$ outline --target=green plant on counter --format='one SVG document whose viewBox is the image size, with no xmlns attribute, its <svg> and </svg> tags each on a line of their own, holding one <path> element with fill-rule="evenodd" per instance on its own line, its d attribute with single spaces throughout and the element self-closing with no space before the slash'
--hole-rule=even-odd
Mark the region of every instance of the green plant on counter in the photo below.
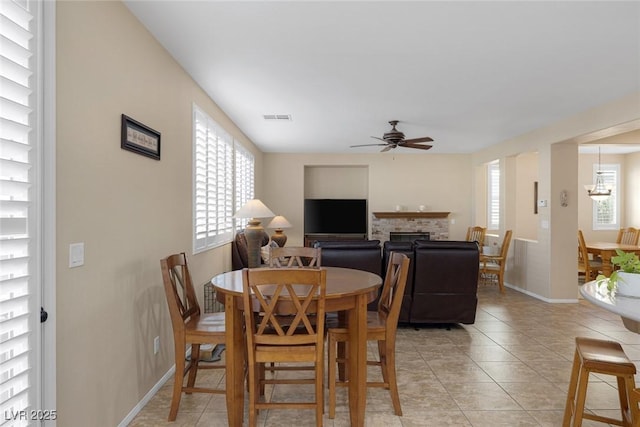
<svg viewBox="0 0 640 427">
<path fill-rule="evenodd" d="M 614 270 L 608 278 L 603 275 L 597 275 L 596 282 L 599 286 L 606 284 L 608 291 L 614 290 L 621 279 L 618 274 L 618 271 L 634 274 L 640 274 L 640 259 L 636 253 L 632 252 L 627 252 L 617 249 L 616 251 L 617 255 L 611 258 L 611 264 L 619 267 L 619 270 Z"/>
</svg>

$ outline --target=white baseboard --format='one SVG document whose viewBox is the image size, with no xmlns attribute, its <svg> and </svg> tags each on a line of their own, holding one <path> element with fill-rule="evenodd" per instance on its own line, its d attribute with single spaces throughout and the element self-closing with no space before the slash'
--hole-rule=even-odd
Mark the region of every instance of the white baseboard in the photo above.
<svg viewBox="0 0 640 427">
<path fill-rule="evenodd" d="M 549 303 L 578 303 L 578 298 L 572 299 L 550 299 L 537 294 L 504 282 L 504 286 L 527 295 L 543 301 Z"/>
<path fill-rule="evenodd" d="M 124 427 L 128 426 L 135 417 L 142 409 L 160 389 L 168 380 L 172 379 L 175 371 L 175 363 L 149 391 L 134 407 L 130 412 L 118 425 L 118 427 Z"/>
</svg>

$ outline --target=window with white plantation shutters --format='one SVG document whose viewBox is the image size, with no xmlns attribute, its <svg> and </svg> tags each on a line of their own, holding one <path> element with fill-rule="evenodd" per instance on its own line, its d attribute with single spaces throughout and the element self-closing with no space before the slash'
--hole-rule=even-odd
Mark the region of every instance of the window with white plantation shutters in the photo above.
<svg viewBox="0 0 640 427">
<path fill-rule="evenodd" d="M 596 173 L 600 170 L 606 188 L 610 188 L 612 191 L 610 198 L 600 201 L 593 200 L 593 230 L 615 230 L 620 228 L 619 211 L 620 213 L 620 202 L 618 196 L 620 169 L 619 164 L 603 164 L 599 166 L 594 164 L 593 169 L 593 183 L 596 178 Z"/>
<path fill-rule="evenodd" d="M 194 104 L 193 111 L 194 158 L 194 184 L 194 254 L 233 240 L 234 224 L 233 213 L 239 208 L 238 203 L 242 204 L 253 197 L 254 175 L 254 160 L 252 154 L 233 141 L 229 134 Z"/>
<path fill-rule="evenodd" d="M 245 203 L 254 198 L 254 155 L 241 145 L 236 142 L 235 147 L 235 211 L 239 210 Z M 245 228 L 250 219 L 236 219 L 236 230 Z"/>
<path fill-rule="evenodd" d="M 0 413 L 2 425 L 28 425 L 28 420 L 13 419 L 22 411 L 35 408 L 36 403 L 35 390 L 33 386 L 38 335 L 37 311 L 39 306 L 39 256 L 37 236 L 39 200 L 38 173 L 38 106 L 40 85 L 38 52 L 39 2 L 2 0 L 0 4 Z"/>
<path fill-rule="evenodd" d="M 487 164 L 487 228 L 490 230 L 499 230 L 500 204 L 500 164 L 498 160 Z"/>
</svg>

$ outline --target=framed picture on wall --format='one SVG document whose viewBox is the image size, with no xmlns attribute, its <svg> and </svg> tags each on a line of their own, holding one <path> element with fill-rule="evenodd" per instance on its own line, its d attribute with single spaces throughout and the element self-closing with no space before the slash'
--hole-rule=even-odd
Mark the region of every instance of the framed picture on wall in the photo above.
<svg viewBox="0 0 640 427">
<path fill-rule="evenodd" d="M 121 134 L 121 148 L 127 150 L 158 160 L 160 160 L 161 136 L 159 132 L 123 114 L 122 113 Z"/>
</svg>

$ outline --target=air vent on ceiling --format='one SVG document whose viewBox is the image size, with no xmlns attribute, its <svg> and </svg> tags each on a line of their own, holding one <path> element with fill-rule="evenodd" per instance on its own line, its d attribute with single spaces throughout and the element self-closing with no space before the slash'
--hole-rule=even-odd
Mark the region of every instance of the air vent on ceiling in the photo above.
<svg viewBox="0 0 640 427">
<path fill-rule="evenodd" d="M 291 115 L 283 114 L 267 114 L 263 115 L 264 120 L 271 121 L 290 121 L 292 120 Z"/>
</svg>

